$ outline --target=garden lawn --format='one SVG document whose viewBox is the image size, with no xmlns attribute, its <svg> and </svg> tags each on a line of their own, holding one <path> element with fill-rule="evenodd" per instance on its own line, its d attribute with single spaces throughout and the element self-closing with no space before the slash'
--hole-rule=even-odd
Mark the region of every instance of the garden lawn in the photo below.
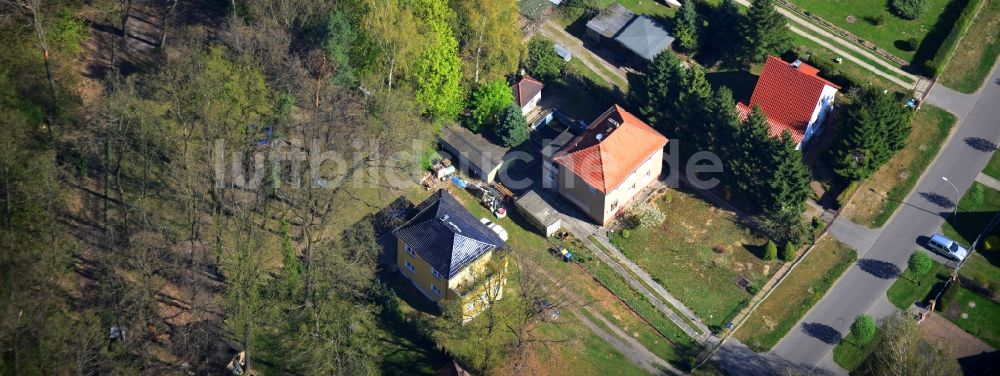
<svg viewBox="0 0 1000 376">
<path fill-rule="evenodd" d="M 905 311 L 916 302 L 923 302 L 931 291 L 939 282 L 943 282 L 948 279 L 951 269 L 940 263 L 934 262 L 931 270 L 922 276 L 914 276 L 908 269 L 901 274 L 887 291 L 887 296 L 890 302 L 898 308 Z"/>
<path fill-rule="evenodd" d="M 982 85 L 1000 53 L 1000 40 L 997 36 L 1000 31 L 1000 0 L 985 0 L 980 12 L 974 20 L 968 32 L 961 41 L 951 61 L 941 76 L 938 82 L 963 93 L 973 93 Z M 994 174 L 994 178 L 1000 176 L 1000 166 L 995 166 Z"/>
<path fill-rule="evenodd" d="M 922 66 L 925 61 L 931 59 L 950 32 L 953 25 L 967 0 L 927 0 L 926 10 L 915 20 L 904 20 L 891 12 L 888 5 L 889 1 L 857 0 L 789 0 L 794 4 L 846 30 L 863 39 L 870 40 L 876 45 L 918 66 Z M 906 41 L 912 38 L 919 42 L 916 51 L 909 49 Z M 883 24 L 875 25 L 874 19 L 879 16 L 883 17 Z M 853 23 L 848 21 L 848 16 L 855 16 Z"/>
<path fill-rule="evenodd" d="M 720 328 L 727 322 L 747 303 L 751 295 L 736 283 L 743 276 L 752 284 L 758 287 L 764 283 L 778 266 L 778 262 L 765 262 L 760 257 L 765 241 L 754 236 L 734 222 L 734 213 L 721 210 L 692 194 L 667 188 L 665 193 L 653 200 L 667 218 L 662 225 L 651 228 L 638 228 L 631 231 L 628 238 L 623 238 L 618 230 L 612 234 L 611 240 L 623 253 L 650 274 L 652 278 L 693 311 L 711 328 Z"/>
<path fill-rule="evenodd" d="M 564 262 L 549 252 L 560 241 L 547 238 L 520 225 L 528 223 L 515 211 L 511 211 L 506 219 L 495 219 L 470 193 L 453 188 L 452 194 L 476 217 L 487 217 L 504 228 L 509 236 L 507 243 L 514 251 L 523 253 L 525 259 L 535 263 L 547 274 L 560 281 L 562 286 L 590 303 L 590 307 L 619 327 L 631 334 L 645 347 L 661 358 L 679 367 L 686 369 L 688 360 L 685 354 L 697 350 L 696 344 L 662 314 L 601 261 L 594 259 L 585 265 L 593 274 L 581 272 L 580 265 Z M 575 253 L 577 261 L 587 256 L 579 242 L 571 239 L 563 244 Z M 594 334 L 588 329 L 580 327 L 590 335 Z M 573 325 L 579 325 L 575 320 Z"/>
<path fill-rule="evenodd" d="M 877 328 L 876 333 L 872 340 L 865 344 L 859 346 L 859 341 L 852 333 L 848 333 L 833 349 L 833 360 L 839 365 L 850 373 L 863 363 L 878 345 L 881 340 L 881 329 Z"/>
<path fill-rule="evenodd" d="M 907 145 L 868 179 L 861 184 L 844 213 L 851 221 L 873 228 L 881 227 L 891 216 L 912 189 L 926 168 L 933 160 L 956 121 L 955 116 L 939 108 L 925 104 L 914 116 L 912 133 L 907 140 Z"/>
<path fill-rule="evenodd" d="M 1000 348 L 1000 305 L 965 288 L 961 288 L 953 300 L 946 303 L 945 316 L 965 331 L 975 336 L 995 348 Z M 962 318 L 962 314 L 967 314 L 966 318 Z"/>
<path fill-rule="evenodd" d="M 994 152 L 986 167 L 984 168 L 983 173 L 996 179 L 1000 179 L 1000 153 Z M 999 2 L 1000 0 L 995 0 Z M 1000 40 L 1000 38 L 996 39 Z"/>
<path fill-rule="evenodd" d="M 824 294 L 836 280 L 857 258 L 856 252 L 845 245 L 829 237 L 823 237 L 781 284 L 776 287 L 768 298 L 762 302 L 742 326 L 738 329 L 735 336 L 754 351 L 768 351 L 781 340 L 787 333 Z"/>
<path fill-rule="evenodd" d="M 910 88 L 904 88 L 873 73 L 869 70 L 846 59 L 840 64 L 836 64 L 835 59 L 841 56 L 833 52 L 811 40 L 798 34 L 790 33 L 792 36 L 793 48 L 799 56 L 810 55 L 818 59 L 827 61 L 836 68 L 836 72 L 821 71 L 819 75 L 836 83 L 843 84 L 843 80 L 839 80 L 837 76 L 842 76 L 857 85 L 870 85 L 893 92 L 902 92 Z M 877 63 L 869 61 L 861 56 L 855 56 L 877 67 Z M 896 77 L 906 81 L 910 80 L 904 77 Z M 887 69 L 882 72 L 893 74 Z"/>
<path fill-rule="evenodd" d="M 987 284 L 994 286 L 1000 287 L 1000 268 L 996 267 L 1000 264 L 1000 252 L 993 251 L 984 253 L 976 252 L 971 255 L 962 266 L 959 272 L 962 276 L 969 278 L 982 284 Z M 983 255 L 989 255 L 988 257 Z"/>
<path fill-rule="evenodd" d="M 957 215 L 950 216 L 942 228 L 942 232 L 951 239 L 958 241 L 967 247 L 971 245 L 992 219 L 1000 209 L 1000 192 L 975 181 L 959 202 Z"/>
</svg>

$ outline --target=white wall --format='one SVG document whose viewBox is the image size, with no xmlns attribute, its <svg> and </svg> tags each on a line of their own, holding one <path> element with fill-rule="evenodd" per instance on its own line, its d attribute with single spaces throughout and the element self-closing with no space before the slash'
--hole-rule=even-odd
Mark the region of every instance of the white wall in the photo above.
<svg viewBox="0 0 1000 376">
<path fill-rule="evenodd" d="M 837 89 L 828 85 L 824 87 L 805 132 L 802 142 L 804 145 L 814 134 L 820 130 L 827 114 L 832 110 Z"/>
</svg>

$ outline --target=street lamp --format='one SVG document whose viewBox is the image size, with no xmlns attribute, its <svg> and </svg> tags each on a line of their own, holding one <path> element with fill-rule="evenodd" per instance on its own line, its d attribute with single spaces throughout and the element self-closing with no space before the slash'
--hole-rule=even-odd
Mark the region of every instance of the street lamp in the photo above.
<svg viewBox="0 0 1000 376">
<path fill-rule="evenodd" d="M 960 200 L 960 195 L 959 191 L 955 185 L 946 177 L 942 176 L 942 180 L 948 183 L 948 184 L 952 186 L 956 193 L 956 199 L 955 204 L 953 210 L 953 221 L 957 221 L 957 213 L 958 203 Z"/>
</svg>

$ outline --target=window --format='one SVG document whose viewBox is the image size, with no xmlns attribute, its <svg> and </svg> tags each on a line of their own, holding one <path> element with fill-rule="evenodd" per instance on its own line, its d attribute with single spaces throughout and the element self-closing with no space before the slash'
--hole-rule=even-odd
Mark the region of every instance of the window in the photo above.
<svg viewBox="0 0 1000 376">
<path fill-rule="evenodd" d="M 631 187 L 631 189 L 634 189 L 632 190 L 636 189 L 637 186 L 636 183 L 633 183 Z"/>
<path fill-rule="evenodd" d="M 416 256 L 414 251 L 413 250 L 409 245 L 405 245 L 405 249 L 407 253 L 408 254 L 412 257 L 414 257 Z"/>
<path fill-rule="evenodd" d="M 617 200 L 613 202 L 610 207 L 610 211 L 614 211 L 618 206 L 619 202 Z"/>
<path fill-rule="evenodd" d="M 414 266 L 408 261 L 404 261 L 404 265 L 406 269 L 410 271 L 411 273 L 414 272 Z"/>
<path fill-rule="evenodd" d="M 431 284 L 431 290 L 438 296 L 442 295 L 441 294 L 441 292 L 435 284 Z"/>
<path fill-rule="evenodd" d="M 439 280 L 442 280 L 443 278 L 443 277 L 437 270 L 433 269 L 432 270 L 432 275 Z"/>
<path fill-rule="evenodd" d="M 647 170 L 645 176 L 648 177 L 651 175 L 651 170 Z"/>
<path fill-rule="evenodd" d="M 466 312 L 470 312 L 474 310 L 475 308 L 475 304 L 474 302 L 470 302 L 470 303 L 465 304 L 465 310 Z"/>
<path fill-rule="evenodd" d="M 596 189 L 592 187 L 589 187 L 589 189 L 590 193 L 595 194 L 596 194 Z"/>
</svg>

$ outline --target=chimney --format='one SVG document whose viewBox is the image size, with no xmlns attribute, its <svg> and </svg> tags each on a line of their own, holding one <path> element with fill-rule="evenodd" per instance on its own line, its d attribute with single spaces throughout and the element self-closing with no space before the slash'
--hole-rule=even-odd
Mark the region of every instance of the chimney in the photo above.
<svg viewBox="0 0 1000 376">
<path fill-rule="evenodd" d="M 520 69 L 520 75 L 521 77 L 525 77 L 526 75 L 526 73 L 524 69 L 522 69 L 524 68 Z"/>
<path fill-rule="evenodd" d="M 801 66 L 802 62 L 801 60 L 797 59 L 795 61 L 791 63 L 791 67 L 798 69 Z"/>
</svg>

